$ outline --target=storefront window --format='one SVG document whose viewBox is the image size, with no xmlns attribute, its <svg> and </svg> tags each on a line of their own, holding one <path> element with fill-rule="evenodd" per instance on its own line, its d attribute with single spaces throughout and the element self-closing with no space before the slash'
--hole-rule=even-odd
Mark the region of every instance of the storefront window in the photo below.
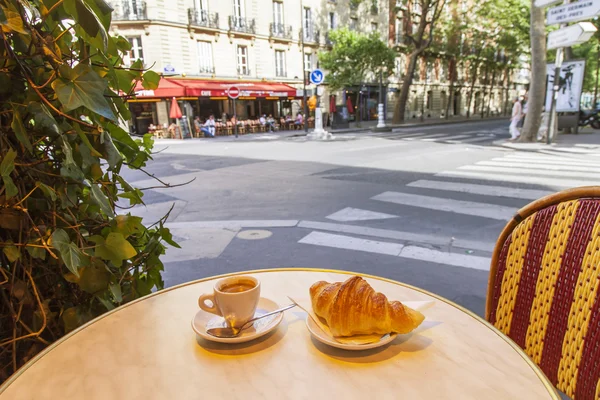
<svg viewBox="0 0 600 400">
<path fill-rule="evenodd" d="M 132 116 L 132 127 L 133 133 L 140 135 L 146 134 L 149 130 L 148 128 L 151 124 L 156 125 L 158 124 L 156 105 L 156 102 L 130 102 L 129 106 Z"/>
</svg>

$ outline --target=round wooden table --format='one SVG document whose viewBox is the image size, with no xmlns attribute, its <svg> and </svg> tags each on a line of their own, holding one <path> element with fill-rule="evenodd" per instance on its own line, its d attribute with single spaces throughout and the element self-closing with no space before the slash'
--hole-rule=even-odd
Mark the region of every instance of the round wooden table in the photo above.
<svg viewBox="0 0 600 400">
<path fill-rule="evenodd" d="M 217 277 L 189 283 L 158 292 L 106 314 L 60 340 L 23 367 L 0 388 L 0 399 L 88 399 L 331 399 L 335 398 L 352 399 L 442 399 L 559 399 L 552 386 L 543 374 L 516 345 L 479 317 L 442 298 L 397 282 L 371 276 L 364 276 L 372 286 L 392 299 L 411 301 L 436 300 L 435 306 L 425 311 L 427 319 L 417 331 L 409 335 L 402 335 L 384 348 L 358 352 L 352 352 L 331 348 L 312 339 L 305 325 L 306 314 L 297 308 L 288 311 L 277 330 L 256 341 L 238 345 L 224 345 L 202 340 L 191 330 L 191 319 L 198 310 L 197 299 L 200 294 L 211 291 Z M 289 304 L 287 296 L 308 298 L 308 288 L 317 280 L 344 281 L 350 276 L 344 272 L 288 269 L 249 272 L 262 282 L 262 295 L 282 305 Z"/>
</svg>

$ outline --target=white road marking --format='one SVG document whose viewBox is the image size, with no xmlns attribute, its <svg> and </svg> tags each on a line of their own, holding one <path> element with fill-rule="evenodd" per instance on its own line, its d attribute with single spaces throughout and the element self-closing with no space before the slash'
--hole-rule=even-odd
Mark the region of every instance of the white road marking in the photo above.
<svg viewBox="0 0 600 400">
<path fill-rule="evenodd" d="M 411 245 L 406 246 L 398 243 L 382 242 L 341 235 L 313 231 L 299 241 L 299 243 L 334 248 L 395 256 L 415 260 L 475 269 L 488 271 L 490 264 L 490 259 L 486 257 L 477 256 L 448 252 Z"/>
<path fill-rule="evenodd" d="M 405 246 L 400 253 L 399 257 L 422 261 L 424 261 L 461 267 L 489 271 L 491 259 L 487 257 L 469 255 L 447 252 L 416 246 Z"/>
<path fill-rule="evenodd" d="M 524 167 L 520 168 L 498 167 L 471 165 L 468 165 L 457 168 L 461 170 L 501 173 L 516 174 L 522 175 L 522 174 L 557 177 L 565 177 L 597 179 L 600 177 L 597 173 L 576 172 L 570 171 L 555 171 L 532 169 Z"/>
<path fill-rule="evenodd" d="M 450 140 L 454 140 L 466 138 L 471 137 L 472 136 L 468 135 L 460 134 L 462 135 L 456 135 L 450 136 L 439 140 L 443 140 L 445 141 Z"/>
<path fill-rule="evenodd" d="M 404 246 L 396 243 L 381 242 L 341 235 L 313 231 L 298 242 L 301 243 L 350 250 L 356 250 L 366 252 L 398 256 Z"/>
<path fill-rule="evenodd" d="M 409 242 L 430 244 L 436 246 L 458 247 L 459 248 L 491 252 L 495 246 L 495 242 L 486 242 L 474 241 L 457 238 L 437 236 L 437 235 L 422 234 L 377 228 L 373 228 L 361 226 L 313 221 L 301 221 L 298 225 L 299 228 L 304 228 L 343 233 L 397 240 Z"/>
<path fill-rule="evenodd" d="M 540 177 L 535 177 L 522 175 L 514 175 L 498 174 L 470 171 L 446 171 L 435 175 L 435 176 L 448 177 L 459 177 L 483 180 L 523 183 L 547 186 L 550 188 L 558 190 L 575 187 L 593 185 L 593 182 L 587 181 L 568 179 L 560 179 Z"/>
<path fill-rule="evenodd" d="M 294 227 L 298 225 L 299 220 L 226 220 L 222 221 L 193 221 L 169 222 L 165 225 L 169 226 L 167 227 L 180 228 L 184 227 L 189 228 L 229 228 L 233 229 L 250 228 L 266 228 L 289 227 Z"/>
<path fill-rule="evenodd" d="M 588 149 L 582 148 L 577 148 L 573 147 L 571 148 L 555 147 L 544 151 L 569 153 L 586 154 L 592 153 L 596 153 L 596 151 Z"/>
<path fill-rule="evenodd" d="M 472 143 L 484 141 L 488 141 L 493 139 L 493 137 L 486 136 L 484 137 L 478 137 L 470 139 L 467 139 L 459 141 L 459 143 Z"/>
<path fill-rule="evenodd" d="M 594 168 L 600 168 L 600 163 L 598 163 L 582 160 L 576 159 L 554 158 L 550 158 L 546 159 L 542 158 L 527 158 L 511 156 L 507 156 L 502 158 L 495 158 L 490 161 L 503 162 L 507 162 L 518 163 L 519 166 L 525 166 L 528 164 L 550 164 L 554 165 L 575 166 L 588 166 Z"/>
<path fill-rule="evenodd" d="M 500 197 L 516 198 L 530 200 L 535 200 L 552 193 L 552 191 L 512 188 L 508 187 L 473 184 L 458 182 L 421 180 L 409 183 L 407 186 L 429 189 L 450 191 L 473 194 Z"/>
<path fill-rule="evenodd" d="M 385 219 L 396 218 L 399 216 L 383 213 L 377 212 L 355 208 L 347 207 L 326 217 L 326 218 L 331 220 L 343 222 L 358 221 L 372 220 Z"/>
<path fill-rule="evenodd" d="M 525 163 L 515 162 L 485 161 L 476 162 L 476 165 L 500 167 L 518 168 L 520 172 L 524 170 L 540 170 L 563 171 L 595 172 L 600 174 L 600 167 L 561 165 L 554 164 L 550 162 L 540 163 L 527 162 Z"/>
<path fill-rule="evenodd" d="M 385 192 L 371 198 L 374 200 L 389 202 L 399 204 L 428 209 L 475 216 L 499 220 L 509 220 L 515 214 L 516 209 L 509 207 L 484 203 L 480 203 L 468 201 L 449 199 L 418 195 L 395 192 Z"/>
</svg>

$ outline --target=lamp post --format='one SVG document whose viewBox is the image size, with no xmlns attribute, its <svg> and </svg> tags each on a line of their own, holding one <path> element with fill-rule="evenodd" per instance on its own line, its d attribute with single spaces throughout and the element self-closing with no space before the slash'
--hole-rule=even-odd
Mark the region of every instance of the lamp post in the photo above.
<svg viewBox="0 0 600 400">
<path fill-rule="evenodd" d="M 308 110 L 306 89 L 307 73 L 305 63 L 305 53 L 304 38 L 305 34 L 304 19 L 304 11 L 303 7 L 302 0 L 300 0 L 300 15 L 301 27 L 300 31 L 301 49 L 302 54 L 301 58 L 302 66 L 303 92 L 303 106 L 304 116 L 303 120 L 304 124 L 304 129 L 305 133 L 308 133 Z"/>
</svg>

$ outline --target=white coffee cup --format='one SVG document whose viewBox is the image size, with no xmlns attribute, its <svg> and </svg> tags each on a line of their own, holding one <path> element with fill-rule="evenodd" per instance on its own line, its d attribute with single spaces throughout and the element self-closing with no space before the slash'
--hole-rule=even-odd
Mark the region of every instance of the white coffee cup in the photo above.
<svg viewBox="0 0 600 400">
<path fill-rule="evenodd" d="M 216 281 L 213 294 L 204 294 L 199 297 L 198 302 L 200 308 L 205 311 L 223 317 L 229 326 L 236 327 L 240 327 L 254 317 L 260 296 L 260 283 L 256 278 L 249 276 L 234 276 Z M 206 304 L 207 299 L 211 301 L 212 307 Z"/>
</svg>

